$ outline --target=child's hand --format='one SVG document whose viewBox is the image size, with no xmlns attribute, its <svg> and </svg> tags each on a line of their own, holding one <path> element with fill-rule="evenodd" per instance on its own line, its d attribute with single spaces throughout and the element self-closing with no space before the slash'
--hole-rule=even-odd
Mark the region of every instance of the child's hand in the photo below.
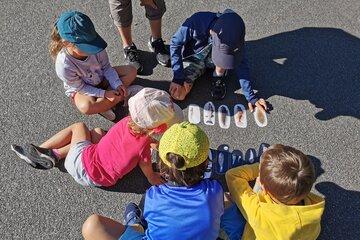
<svg viewBox="0 0 360 240">
<path fill-rule="evenodd" d="M 109 100 L 109 101 L 117 104 L 119 102 L 123 100 L 123 96 L 120 96 L 119 92 L 115 90 L 107 90 L 106 92 L 105 90 L 105 94 L 104 97 Z"/>
<path fill-rule="evenodd" d="M 178 100 L 184 100 L 188 92 L 186 91 L 185 87 L 176 83 L 172 82 L 170 85 L 169 92 L 173 99 Z M 189 88 L 189 92 L 190 90 L 192 88 Z"/>
<path fill-rule="evenodd" d="M 154 143 L 150 143 L 150 147 L 153 149 L 158 150 L 159 142 L 152 142 Z"/>
<path fill-rule="evenodd" d="M 263 111 L 265 114 L 266 109 L 267 111 L 267 106 L 266 101 L 262 98 L 260 98 L 255 104 L 255 106 L 259 108 L 259 110 Z M 253 112 L 254 108 L 252 104 L 252 103 L 249 102 L 248 105 L 250 111 Z"/>
<path fill-rule="evenodd" d="M 233 200 L 231 195 L 230 192 L 224 192 L 224 201 L 227 201 L 233 203 Z"/>
<path fill-rule="evenodd" d="M 193 84 L 192 83 L 184 82 L 184 87 L 186 94 L 188 94 L 192 88 Z"/>
<path fill-rule="evenodd" d="M 155 172 L 153 173 L 147 177 L 147 179 L 151 185 L 159 185 L 165 183 L 165 180 L 162 178 L 160 173 L 155 173 Z"/>
<path fill-rule="evenodd" d="M 128 95 L 126 86 L 122 84 L 123 85 L 121 85 L 115 90 L 118 91 L 123 97 L 124 98 L 128 97 L 126 96 Z"/>
</svg>

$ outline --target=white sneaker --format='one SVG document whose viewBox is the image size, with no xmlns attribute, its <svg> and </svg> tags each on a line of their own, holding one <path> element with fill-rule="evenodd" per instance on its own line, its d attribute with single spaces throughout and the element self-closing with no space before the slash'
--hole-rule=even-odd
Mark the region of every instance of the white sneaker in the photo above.
<svg viewBox="0 0 360 240">
<path fill-rule="evenodd" d="M 112 111 L 114 110 L 109 109 L 111 110 L 104 111 L 106 112 L 99 113 L 99 114 L 108 120 L 113 121 L 116 119 L 116 116 L 114 112 Z"/>
</svg>

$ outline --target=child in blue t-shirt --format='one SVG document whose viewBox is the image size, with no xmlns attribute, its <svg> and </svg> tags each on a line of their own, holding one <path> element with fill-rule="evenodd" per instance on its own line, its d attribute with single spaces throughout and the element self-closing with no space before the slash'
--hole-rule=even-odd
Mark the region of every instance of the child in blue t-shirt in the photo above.
<svg viewBox="0 0 360 240">
<path fill-rule="evenodd" d="M 220 227 L 220 218 L 224 211 L 223 200 L 223 191 L 221 185 L 215 180 L 203 179 L 208 160 L 209 141 L 205 133 L 198 126 L 185 122 L 171 126 L 165 133 L 159 142 L 160 172 L 168 183 L 157 186 L 153 186 L 146 192 L 143 216 L 147 224 L 146 230 L 140 225 L 144 225 L 140 215 L 142 211 L 132 204 L 125 212 L 125 226 L 111 219 L 95 214 L 89 217 L 84 224 L 82 232 L 86 240 L 117 239 L 121 240 L 128 239 L 154 239 L 158 240 L 165 239 L 179 240 L 190 239 L 208 240 L 217 239 Z"/>
</svg>

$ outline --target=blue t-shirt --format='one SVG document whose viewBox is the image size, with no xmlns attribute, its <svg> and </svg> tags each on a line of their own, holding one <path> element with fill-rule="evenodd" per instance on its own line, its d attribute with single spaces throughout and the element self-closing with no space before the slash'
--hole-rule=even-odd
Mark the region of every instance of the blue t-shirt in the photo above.
<svg viewBox="0 0 360 240">
<path fill-rule="evenodd" d="M 145 232 L 147 239 L 166 240 L 188 240 L 201 240 L 206 239 L 208 240 L 217 239 L 220 227 L 220 218 L 224 211 L 223 204 L 223 190 L 220 184 L 215 180 L 205 179 L 195 186 L 189 187 L 185 187 L 173 186 L 169 184 L 165 184 L 158 186 L 152 186 L 146 193 L 144 209 L 144 217 L 148 224 L 148 228 Z"/>
</svg>

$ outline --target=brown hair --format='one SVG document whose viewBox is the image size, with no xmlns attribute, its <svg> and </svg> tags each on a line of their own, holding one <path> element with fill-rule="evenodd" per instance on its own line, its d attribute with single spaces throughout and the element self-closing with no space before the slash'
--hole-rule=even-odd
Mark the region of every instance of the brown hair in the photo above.
<svg viewBox="0 0 360 240">
<path fill-rule="evenodd" d="M 160 168 L 160 172 L 163 177 L 168 181 L 174 182 L 180 186 L 192 186 L 200 182 L 203 178 L 204 173 L 207 167 L 207 159 L 201 164 L 195 167 L 189 168 L 185 170 L 177 170 L 185 166 L 185 161 L 183 157 L 174 153 L 168 153 L 166 156 L 167 160 L 172 164 L 171 168 L 161 161 L 159 162 Z"/>
<path fill-rule="evenodd" d="M 149 129 L 142 128 L 135 123 L 129 115 L 129 119 L 128 124 L 127 124 L 130 131 L 133 135 L 138 136 L 148 135 L 150 131 L 149 130 Z"/>
<path fill-rule="evenodd" d="M 315 180 L 315 173 L 313 164 L 307 156 L 297 149 L 287 146 L 278 144 L 272 146 L 262 154 L 260 164 L 260 181 L 266 191 L 279 201 L 285 204 L 293 200 L 301 201 L 310 191 Z"/>
<path fill-rule="evenodd" d="M 61 38 L 59 34 L 56 26 L 53 26 L 51 33 L 51 40 L 49 44 L 49 51 L 52 58 L 55 59 L 57 55 L 64 46 L 64 42 L 62 38 Z"/>
</svg>

